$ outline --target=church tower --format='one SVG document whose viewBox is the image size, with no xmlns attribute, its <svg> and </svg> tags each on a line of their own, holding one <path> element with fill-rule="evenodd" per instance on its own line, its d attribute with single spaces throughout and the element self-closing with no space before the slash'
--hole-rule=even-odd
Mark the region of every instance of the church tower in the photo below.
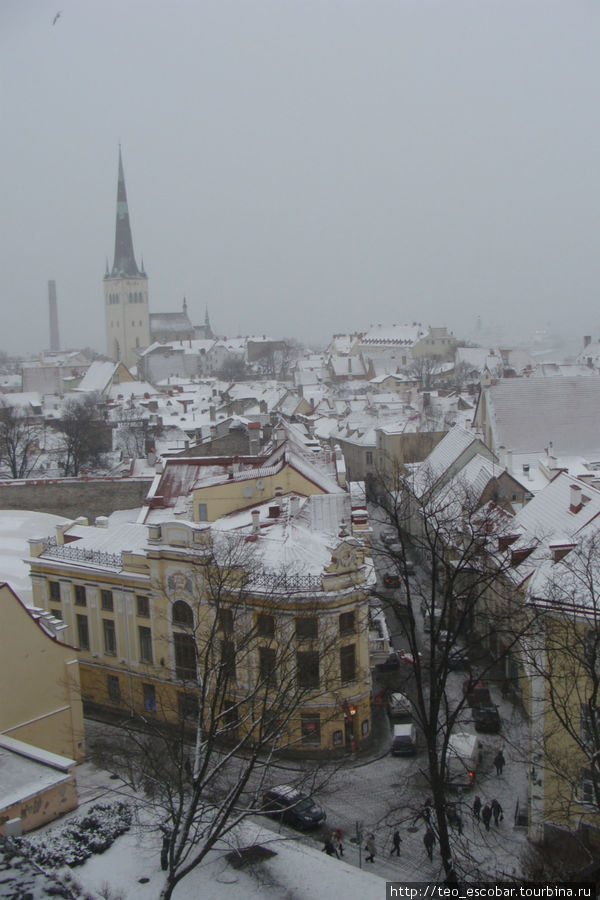
<svg viewBox="0 0 600 900">
<path fill-rule="evenodd" d="M 107 266 L 104 282 L 107 346 L 107 355 L 115 361 L 121 361 L 129 367 L 136 365 L 138 360 L 137 351 L 150 345 L 150 334 L 148 292 L 148 280 L 143 268 L 138 268 L 134 254 L 121 152 L 119 145 L 119 160 L 114 262 L 111 271 Z"/>
</svg>

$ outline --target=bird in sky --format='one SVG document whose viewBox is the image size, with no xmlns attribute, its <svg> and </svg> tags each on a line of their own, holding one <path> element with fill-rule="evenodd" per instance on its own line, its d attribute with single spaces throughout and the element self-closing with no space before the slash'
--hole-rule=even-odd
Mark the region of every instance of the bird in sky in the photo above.
<svg viewBox="0 0 600 900">
<path fill-rule="evenodd" d="M 52 24 L 55 25 L 60 17 L 61 17 L 61 11 L 58 11 L 54 17 Z"/>
</svg>

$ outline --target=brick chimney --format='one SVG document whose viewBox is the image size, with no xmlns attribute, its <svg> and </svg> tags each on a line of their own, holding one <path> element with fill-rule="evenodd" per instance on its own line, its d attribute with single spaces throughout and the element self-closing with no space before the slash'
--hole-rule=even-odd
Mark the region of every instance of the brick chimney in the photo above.
<svg viewBox="0 0 600 900">
<path fill-rule="evenodd" d="M 578 513 L 582 507 L 581 490 L 582 490 L 580 486 L 572 484 L 570 487 L 570 512 L 574 514 Z"/>
</svg>

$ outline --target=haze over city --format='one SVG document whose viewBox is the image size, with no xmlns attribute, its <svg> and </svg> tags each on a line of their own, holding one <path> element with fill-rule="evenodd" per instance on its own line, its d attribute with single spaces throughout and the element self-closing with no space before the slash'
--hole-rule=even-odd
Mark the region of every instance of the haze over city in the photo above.
<svg viewBox="0 0 600 900">
<path fill-rule="evenodd" d="M 4 332 L 2 350 L 30 353 L 48 346 L 47 280 L 56 279 L 62 344 L 106 350 L 102 277 L 113 256 L 118 147 L 121 143 L 136 257 L 148 273 L 151 310 L 179 310 L 185 295 L 192 321 L 202 322 L 206 306 L 217 334 L 262 333 L 324 343 L 333 332 L 365 329 L 377 322 L 446 325 L 459 337 L 474 337 L 477 318 L 508 341 L 526 340 L 536 328 L 576 335 L 597 332 L 599 190 L 596 172 L 600 145 L 596 103 L 600 9 L 592 2 L 348 2 L 180 2 L 176 4 L 106 0 L 56 4 L 7 0 L 0 10 L 2 113 Z"/>
</svg>

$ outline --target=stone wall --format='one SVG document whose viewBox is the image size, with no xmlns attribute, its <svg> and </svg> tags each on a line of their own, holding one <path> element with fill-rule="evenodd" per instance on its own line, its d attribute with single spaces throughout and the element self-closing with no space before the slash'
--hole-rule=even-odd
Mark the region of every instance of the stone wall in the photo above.
<svg viewBox="0 0 600 900">
<path fill-rule="evenodd" d="M 91 523 L 99 516 L 106 516 L 118 509 L 132 509 L 142 506 L 152 482 L 152 478 L 96 478 L 86 477 L 46 480 L 0 481 L 0 509 L 17 510 L 30 510 L 58 515 L 71 519 L 80 516 L 87 516 Z"/>
</svg>

